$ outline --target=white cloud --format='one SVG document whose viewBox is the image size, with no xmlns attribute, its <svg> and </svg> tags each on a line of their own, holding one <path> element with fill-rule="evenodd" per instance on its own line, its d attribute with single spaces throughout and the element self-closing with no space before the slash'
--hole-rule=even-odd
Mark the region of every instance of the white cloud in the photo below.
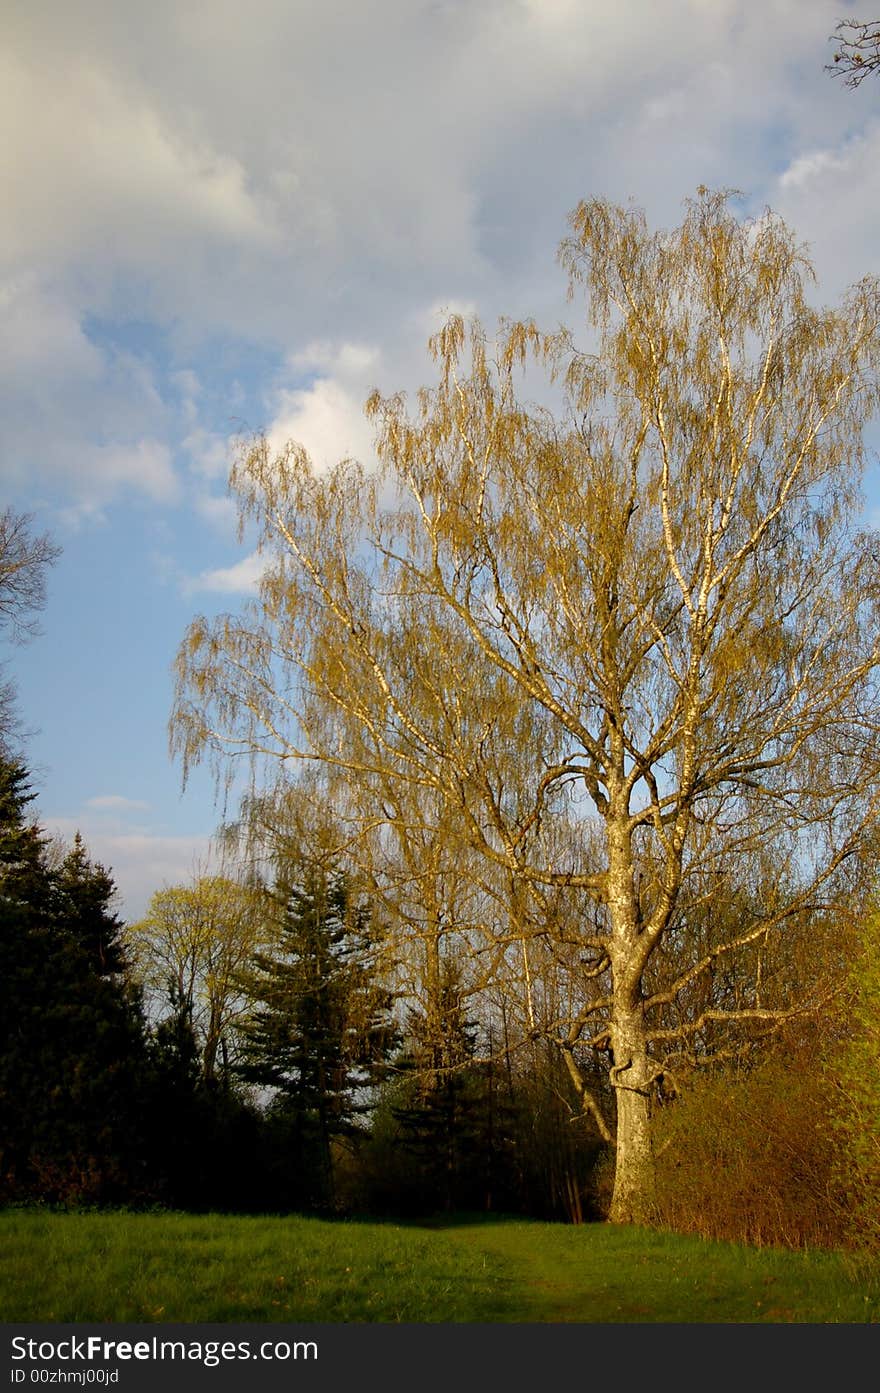
<svg viewBox="0 0 880 1393">
<path fill-rule="evenodd" d="M 447 301 L 436 301 L 418 314 L 418 322 L 421 329 L 426 336 L 430 336 L 436 333 L 453 316 L 459 316 L 466 321 L 478 315 L 478 306 L 475 300 L 453 300 Z"/>
<path fill-rule="evenodd" d="M 344 342 L 337 349 L 324 341 L 310 345 L 289 359 L 289 370 L 317 370 L 318 374 L 308 387 L 278 387 L 272 395 L 273 419 L 266 433 L 271 448 L 279 453 L 289 440 L 304 447 L 317 471 L 327 470 L 344 458 L 352 457 L 368 466 L 374 463 L 373 430 L 364 413 L 364 403 L 377 378 L 381 365 L 381 357 L 376 346 Z"/>
<path fill-rule="evenodd" d="M 374 346 L 344 342 L 337 348 L 328 340 L 311 342 L 304 349 L 289 356 L 288 363 L 293 369 L 324 370 L 333 373 L 344 380 L 361 379 L 375 368 L 379 360 L 378 350 Z"/>
<path fill-rule="evenodd" d="M 180 836 L 128 833 L 105 837 L 95 836 L 89 840 L 89 853 L 110 867 L 119 890 L 124 917 L 130 922 L 144 915 L 152 893 L 169 885 L 184 883 L 190 880 L 196 868 L 207 863 L 211 848 L 211 837 L 207 835 Z"/>
<path fill-rule="evenodd" d="M 170 0 L 81 0 L 76 6 L 6 0 L 0 73 L 2 224 L 0 228 L 0 475 L 3 489 L 67 500 L 71 519 L 106 516 L 121 498 L 190 508 L 185 523 L 223 539 L 234 522 L 234 503 L 216 495 L 230 459 L 223 421 L 263 404 L 272 441 L 300 440 L 322 469 L 348 454 L 372 461 L 372 429 L 362 413 L 368 391 L 410 390 L 433 376 L 423 345 L 446 311 L 478 312 L 489 330 L 499 312 L 577 324 L 581 305 L 567 306 L 554 252 L 577 199 L 595 195 L 643 204 L 653 223 L 674 221 L 697 184 L 740 188 L 753 212 L 770 202 L 812 246 L 826 294 L 879 266 L 880 125 L 869 89 L 849 94 L 824 73 L 838 0 L 666 0 L 617 0 L 377 0 L 371 5 L 316 5 L 313 0 L 216 0 L 205 6 Z M 103 807 L 98 850 L 112 865 L 150 865 L 151 885 L 186 874 L 191 839 L 163 837 L 149 828 L 107 827 L 114 810 Z M 263 565 L 255 555 L 218 567 L 174 519 L 173 536 L 201 574 L 182 582 L 179 556 L 167 559 L 167 572 L 187 591 L 253 595 Z"/>
<path fill-rule="evenodd" d="M 841 138 L 838 143 L 812 149 L 795 158 L 779 176 L 777 190 L 770 202 L 806 243 L 819 277 L 819 294 L 825 302 L 834 298 L 847 286 L 867 274 L 880 274 L 880 250 L 875 233 L 880 205 L 880 122 L 873 120 L 858 135 Z"/>
<path fill-rule="evenodd" d="M 171 374 L 171 379 L 185 400 L 193 407 L 202 390 L 200 381 L 197 374 L 191 369 L 182 369 Z"/>
<path fill-rule="evenodd" d="M 38 276 L 32 271 L 26 271 L 0 282 L 0 370 L 5 385 L 21 390 L 38 374 L 43 387 L 55 390 L 72 377 L 82 384 L 97 384 L 104 376 L 106 365 L 101 351 L 84 334 L 77 316 L 67 299 L 55 288 L 40 284 Z"/>
<path fill-rule="evenodd" d="M 237 533 L 238 519 L 238 509 L 233 499 L 227 495 L 222 496 L 200 493 L 194 498 L 194 508 L 199 517 L 206 521 L 214 532 L 225 537 L 232 537 Z"/>
<path fill-rule="evenodd" d="M 0 284 L 0 419 L 3 425 L 0 447 L 0 474 L 8 483 L 62 486 L 78 511 L 95 512 L 122 490 L 129 490 L 157 501 L 172 502 L 179 496 L 169 445 L 161 438 L 170 425 L 152 366 L 131 352 L 109 345 L 99 346 L 82 330 L 81 312 L 55 289 L 40 285 L 34 274 L 12 276 Z"/>
<path fill-rule="evenodd" d="M 55 257 L 79 250 L 92 263 L 99 251 L 117 264 L 136 263 L 159 254 L 170 233 L 189 238 L 197 235 L 264 245 L 275 233 L 247 187 L 246 173 L 238 160 L 188 131 L 179 121 L 170 126 L 154 97 L 141 86 L 128 85 L 119 71 L 74 54 L 48 78 L 44 53 L 7 48 L 0 64 L 0 119 L 6 129 L 26 132 L 28 138 L 3 142 L 0 172 L 8 196 L 0 237 L 0 255 L 7 259 Z"/>
<path fill-rule="evenodd" d="M 254 595 L 267 564 L 267 557 L 255 552 L 229 567 L 203 571 L 197 576 L 184 581 L 184 589 L 187 593 L 196 592 L 209 592 L 231 594 Z"/>
<path fill-rule="evenodd" d="M 20 397 L 22 430 L 0 402 L 16 444 L 17 470 L 36 469 L 82 492 L 81 455 L 61 448 L 70 439 L 104 444 L 168 438 L 156 425 L 162 411 L 132 370 L 88 337 L 85 317 L 162 326 L 192 353 L 162 375 L 142 352 L 162 399 L 172 396 L 183 449 L 204 477 L 220 477 L 226 444 L 207 428 L 198 352 L 215 339 L 254 343 L 301 367 L 310 340 L 330 341 L 327 361 L 311 361 L 313 380 L 281 383 L 271 410 L 273 438 L 300 437 L 322 467 L 346 452 L 369 457 L 371 438 L 360 408 L 372 381 L 344 355 L 366 342 L 392 375 L 382 387 L 414 386 L 425 375 L 416 322 L 429 304 L 468 304 L 491 325 L 497 312 L 556 317 L 563 287 L 552 259 L 568 210 L 583 195 L 634 196 L 664 218 L 700 183 L 741 187 L 760 204 L 784 161 L 786 194 L 811 176 L 810 151 L 833 150 L 861 109 L 821 72 L 837 13 L 832 0 L 772 0 L 757 9 L 741 0 L 620 0 L 612 9 L 597 0 L 431 0 L 380 0 L 371 6 L 316 6 L 307 0 L 255 0 L 246 13 L 231 0 L 203 8 L 156 0 L 146 16 L 128 0 L 86 0 L 74 8 L 9 0 L 4 17 L 0 118 L 15 135 L 0 156 L 5 197 L 0 266 L 13 285 L 31 287 L 19 306 L 4 390 Z M 147 496 L 171 499 L 171 489 L 147 470 Z M 811 238 L 823 211 L 809 204 L 801 234 Z M 873 186 L 858 215 L 872 218 L 878 201 Z"/>
<path fill-rule="evenodd" d="M 818 150 L 797 157 L 784 171 L 780 177 L 779 184 L 782 189 L 795 189 L 804 187 L 832 171 L 838 171 L 845 168 L 847 161 L 840 153 L 827 150 Z"/>
<path fill-rule="evenodd" d="M 145 439 L 129 444 L 116 444 L 99 447 L 90 453 L 89 470 L 97 486 L 107 494 L 113 493 L 117 486 L 129 486 L 158 501 L 173 501 L 178 495 L 178 482 L 175 476 L 168 447 L 163 442 Z"/>
<path fill-rule="evenodd" d="M 315 468 L 320 471 L 327 470 L 343 458 L 350 457 L 369 463 L 372 453 L 372 429 L 364 418 L 363 399 L 337 381 L 327 378 L 319 378 L 310 388 L 279 391 L 277 413 L 267 433 L 270 447 L 279 453 L 287 441 L 293 441 L 305 448 Z"/>
</svg>

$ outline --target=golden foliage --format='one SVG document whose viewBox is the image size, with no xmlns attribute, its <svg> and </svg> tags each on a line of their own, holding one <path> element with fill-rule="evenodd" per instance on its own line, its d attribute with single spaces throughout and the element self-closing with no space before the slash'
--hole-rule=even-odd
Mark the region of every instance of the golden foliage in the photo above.
<svg viewBox="0 0 880 1393">
<path fill-rule="evenodd" d="M 750 994 L 689 1013 L 694 981 L 715 982 L 718 969 L 835 900 L 847 861 L 876 814 L 880 771 L 877 692 L 879 579 L 872 539 L 856 530 L 865 423 L 878 406 L 880 292 L 874 280 L 860 281 L 837 309 L 815 308 L 805 293 L 813 272 L 787 226 L 773 214 L 742 222 L 728 194 L 700 192 L 674 231 L 651 231 L 643 211 L 592 199 L 577 206 L 560 253 L 572 294 L 583 289 L 591 352 L 568 329 L 544 335 L 531 323 L 502 322 L 492 345 L 480 324 L 454 317 L 430 343 L 438 378 L 410 407 L 401 394 L 368 398 L 383 473 L 374 479 L 350 460 L 319 476 L 296 445 L 273 455 L 264 439 L 244 447 L 231 479 L 245 519 L 257 521 L 267 565 L 257 603 L 242 616 L 193 623 L 179 654 L 171 741 L 184 761 L 246 753 L 264 773 L 268 762 L 319 764 L 364 844 L 375 847 L 377 827 L 410 848 L 439 846 L 471 874 L 488 908 L 470 922 L 497 964 L 511 943 L 556 932 L 560 895 L 594 905 L 580 943 L 599 964 L 560 1039 L 570 1053 L 581 1038 L 609 1048 L 619 1127 L 618 1173 L 651 1167 L 646 1138 L 651 1097 L 669 1051 L 789 1009 Z M 787 901 L 767 907 L 732 884 L 767 852 L 786 868 Z M 704 918 L 716 901 L 728 929 L 707 944 L 688 934 L 695 904 Z M 517 392 L 521 370 L 544 374 L 552 408 L 523 401 Z M 626 1182 L 613 1217 L 638 1217 L 637 1184 Z M 651 960 L 673 943 L 668 972 L 652 998 Z M 724 915 L 737 902 L 746 917 L 734 926 Z M 596 837 L 573 835 L 588 822 Z"/>
</svg>

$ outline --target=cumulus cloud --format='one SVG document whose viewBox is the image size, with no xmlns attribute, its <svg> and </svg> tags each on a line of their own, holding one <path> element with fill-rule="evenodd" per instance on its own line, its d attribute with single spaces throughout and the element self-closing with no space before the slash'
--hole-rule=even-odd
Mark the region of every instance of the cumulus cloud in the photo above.
<svg viewBox="0 0 880 1393">
<path fill-rule="evenodd" d="M 211 835 L 200 833 L 169 835 L 168 830 L 152 822 L 147 815 L 151 807 L 146 801 L 119 794 L 103 794 L 86 799 L 78 815 L 48 813 L 40 816 L 40 824 L 48 835 L 68 847 L 78 831 L 82 835 L 89 857 L 110 870 L 117 889 L 116 910 L 125 920 L 132 921 L 142 916 L 154 891 L 167 884 L 181 883 L 189 879 L 198 865 L 207 863 L 211 853 Z"/>
<path fill-rule="evenodd" d="M 469 303 L 491 324 L 498 312 L 554 318 L 562 309 L 564 288 L 552 257 L 568 211 L 584 195 L 634 196 L 665 219 L 699 183 L 740 186 L 760 204 L 769 191 L 790 195 L 813 179 L 812 159 L 833 161 L 856 108 L 820 71 L 837 14 L 832 1 L 773 0 L 757 9 L 737 0 L 674 0 L 660 7 L 622 0 L 612 10 L 597 0 L 382 0 L 371 6 L 316 6 L 305 0 L 254 0 L 246 14 L 231 0 L 200 7 L 158 0 L 132 24 L 133 0 L 87 0 L 73 8 L 9 1 L 0 71 L 0 119 L 16 134 L 0 155 L 6 200 L 0 238 L 0 277 L 17 299 L 5 391 L 21 407 L 17 420 L 0 404 L 16 446 L 3 470 L 38 470 L 77 493 L 90 488 L 82 451 L 62 449 L 65 440 L 101 444 L 92 482 L 109 494 L 142 482 L 148 499 L 175 501 L 169 473 L 157 458 L 112 468 L 119 450 L 141 440 L 170 441 L 197 475 L 219 478 L 228 460 L 202 393 L 200 356 L 228 342 L 259 345 L 293 368 L 269 405 L 272 438 L 300 437 L 322 466 L 343 454 L 369 455 L 370 437 L 360 406 L 373 381 L 344 355 L 365 343 L 389 373 L 388 389 L 414 386 L 424 377 L 420 321 L 436 303 Z M 143 376 L 87 327 L 95 316 L 112 325 L 142 322 L 158 327 L 170 343 L 167 373 L 140 350 Z M 798 205 L 804 237 L 824 236 L 822 206 L 810 199 Z M 327 339 L 334 360 L 301 367 L 306 345 Z M 877 194 L 872 180 L 857 213 L 872 214 Z"/>
<path fill-rule="evenodd" d="M 0 236 L 0 255 L 10 261 L 20 256 L 48 260 L 78 252 L 92 266 L 103 253 L 117 265 L 153 259 L 170 239 L 212 236 L 227 241 L 263 244 L 275 234 L 248 189 L 245 170 L 237 159 L 165 117 L 153 95 L 128 84 L 119 68 L 100 66 L 84 55 L 74 55 L 47 80 L 46 54 L 7 46 L 0 64 L 0 116 L 7 130 L 27 131 L 27 139 L 4 141 L 0 169 L 9 196 Z"/>
<path fill-rule="evenodd" d="M 236 534 L 238 525 L 238 509 L 233 499 L 225 495 L 220 496 L 207 493 L 197 493 L 193 505 L 198 516 L 206 522 L 215 533 L 227 537 L 232 537 Z"/>
<path fill-rule="evenodd" d="M 98 835 L 89 841 L 90 852 L 111 868 L 119 891 L 122 913 L 129 922 L 143 916 L 152 893 L 164 886 L 189 882 L 198 866 L 207 864 L 211 848 L 210 835 L 167 836 L 145 833 L 123 833 L 102 837 Z"/>
<path fill-rule="evenodd" d="M 779 179 L 780 189 L 800 189 L 808 186 L 831 172 L 844 169 L 848 161 L 838 152 L 827 150 L 818 150 L 797 157 L 783 172 Z"/>
<path fill-rule="evenodd" d="M 8 484 L 27 482 L 60 487 L 75 504 L 97 509 L 122 491 L 132 491 L 157 501 L 172 502 L 177 498 L 177 483 L 170 447 L 164 438 L 170 422 L 152 366 L 132 352 L 111 344 L 97 344 L 83 329 L 81 313 L 56 290 L 42 285 L 32 273 L 0 281 L 0 417 L 4 423 L 0 445 L 0 472 Z"/>
<path fill-rule="evenodd" d="M 374 463 L 373 429 L 364 414 L 364 403 L 380 372 L 381 356 L 376 346 L 343 342 L 338 348 L 319 342 L 290 357 L 287 368 L 290 373 L 313 375 L 309 385 L 292 387 L 279 385 L 270 396 L 274 416 L 266 433 L 271 448 L 279 452 L 289 440 L 305 447 L 316 470 L 326 470 L 344 458 L 355 458 L 367 465 Z"/>
<path fill-rule="evenodd" d="M 698 184 L 740 188 L 747 210 L 777 207 L 811 248 L 828 293 L 878 266 L 880 132 L 868 92 L 848 93 L 823 74 L 838 0 L 670 0 L 662 5 L 606 0 L 377 0 L 371 5 L 317 5 L 311 0 L 217 0 L 202 6 L 171 0 L 82 0 L 74 6 L 6 0 L 0 69 L 1 175 L 5 196 L 0 241 L 0 478 L 25 499 L 66 499 L 73 520 L 135 500 L 140 512 L 186 508 L 163 543 L 163 569 L 187 593 L 254 594 L 263 565 L 256 554 L 222 567 L 211 547 L 228 538 L 236 508 L 219 493 L 231 455 L 226 431 L 232 410 L 260 418 L 274 444 L 299 440 L 321 470 L 347 454 L 371 463 L 373 436 L 362 407 L 369 390 L 410 390 L 433 375 L 423 345 L 447 310 L 476 311 L 489 329 L 498 314 L 532 315 L 545 326 L 578 319 L 553 256 L 576 201 L 595 194 L 643 204 L 653 222 L 672 222 Z M 93 807 L 97 854 L 142 884 L 185 875 L 192 841 L 129 825 L 108 830 L 112 807 Z"/>
<path fill-rule="evenodd" d="M 197 426 L 186 435 L 181 442 L 182 448 L 189 457 L 191 470 L 201 478 L 210 480 L 225 477 L 229 469 L 230 457 L 229 441 L 220 434 L 208 430 L 201 426 Z"/>
<path fill-rule="evenodd" d="M 102 446 L 90 453 L 90 467 L 97 481 L 103 484 L 107 492 L 113 492 L 116 485 L 122 484 L 134 487 L 156 500 L 168 501 L 177 496 L 178 487 L 168 446 L 156 440 L 143 439 L 127 445 L 117 444 Z"/>
<path fill-rule="evenodd" d="M 198 592 L 208 592 L 224 594 L 252 595 L 256 593 L 261 578 L 267 564 L 266 557 L 256 552 L 229 567 L 206 570 L 184 582 L 184 588 L 187 593 Z"/>
</svg>

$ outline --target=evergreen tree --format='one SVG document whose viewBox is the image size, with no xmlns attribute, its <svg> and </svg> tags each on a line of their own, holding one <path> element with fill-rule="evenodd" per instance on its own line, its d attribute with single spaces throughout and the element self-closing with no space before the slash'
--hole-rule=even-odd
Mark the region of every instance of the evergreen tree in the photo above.
<svg viewBox="0 0 880 1393">
<path fill-rule="evenodd" d="M 170 1011 L 150 1034 L 146 1115 L 149 1119 L 147 1161 L 151 1198 L 175 1209 L 237 1211 L 290 1208 L 287 1192 L 275 1184 L 273 1146 L 275 1138 L 258 1109 L 227 1083 L 205 1077 L 190 1005 L 171 988 Z"/>
<path fill-rule="evenodd" d="M 26 817 L 28 806 L 36 796 L 30 789 L 28 772 L 21 762 L 0 755 L 0 902 L 4 915 L 20 915 L 48 908 L 50 884 L 45 865 L 46 841 L 35 824 L 28 823 Z"/>
<path fill-rule="evenodd" d="M 126 961 L 122 940 L 123 923 L 109 908 L 116 889 L 112 878 L 106 869 L 88 858 L 81 836 L 77 831 L 72 848 L 64 859 L 55 877 L 55 888 L 58 899 L 55 918 L 63 922 L 65 932 L 72 937 L 83 951 L 96 974 L 101 977 L 116 975 L 125 971 Z"/>
<path fill-rule="evenodd" d="M 108 872 L 90 862 L 80 841 L 57 869 L 50 863 L 46 840 L 37 825 L 26 820 L 31 797 L 26 769 L 18 762 L 0 759 L 0 1196 L 68 1201 L 129 1198 L 142 1184 L 139 1102 L 145 1057 L 145 1039 L 138 997 L 126 979 L 118 936 L 121 926 L 109 907 L 115 889 Z"/>
<path fill-rule="evenodd" d="M 273 1093 L 269 1111 L 289 1135 L 292 1165 L 304 1184 L 304 1197 L 311 1203 L 334 1203 L 333 1141 L 358 1135 L 358 1118 L 370 1105 L 370 1089 L 380 1080 L 395 1034 L 390 1014 L 392 995 L 378 980 L 378 943 L 369 907 L 356 897 L 345 874 L 306 864 L 276 886 L 273 898 L 281 913 L 276 950 L 254 955 L 252 970 L 242 982 L 255 1007 L 243 1030 L 242 1059 L 236 1071 L 243 1080 Z"/>
<path fill-rule="evenodd" d="M 392 1115 L 399 1127 L 402 1144 L 416 1163 L 418 1202 L 420 1208 L 491 1208 L 510 1191 L 510 1161 L 512 1113 L 508 1103 L 499 1097 L 493 1062 L 475 1060 L 478 1026 L 467 1015 L 460 971 L 455 963 L 448 960 L 442 965 L 438 996 L 430 1011 L 409 1011 L 406 1048 L 395 1063 L 402 1076 L 396 1087 Z"/>
</svg>

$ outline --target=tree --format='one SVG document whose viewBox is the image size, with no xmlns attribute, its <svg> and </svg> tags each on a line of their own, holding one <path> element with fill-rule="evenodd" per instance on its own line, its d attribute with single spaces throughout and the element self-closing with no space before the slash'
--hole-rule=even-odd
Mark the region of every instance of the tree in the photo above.
<svg viewBox="0 0 880 1393">
<path fill-rule="evenodd" d="M 651 231 L 643 211 L 592 199 L 577 206 L 561 254 L 571 293 L 586 291 L 587 346 L 566 329 L 544 335 L 531 323 L 502 323 L 493 349 L 480 325 L 453 317 L 431 343 L 440 378 L 409 414 L 403 397 L 370 397 L 384 479 L 370 477 L 349 460 L 320 477 L 296 445 L 274 454 L 262 438 L 245 447 L 231 474 L 244 518 L 257 519 L 268 564 L 257 600 L 240 616 L 194 620 L 180 649 L 172 741 L 185 762 L 249 749 L 264 772 L 271 760 L 322 763 L 342 780 L 368 789 L 379 777 L 425 793 L 415 825 L 441 810 L 453 837 L 479 855 L 487 885 L 509 886 L 508 911 L 483 925 L 491 949 L 576 927 L 584 995 L 556 1032 L 575 1078 L 578 1050 L 594 1049 L 604 1061 L 616 1104 L 611 1118 L 583 1078 L 581 1104 L 616 1137 L 612 1221 L 648 1222 L 653 1212 L 652 1108 L 669 1072 L 824 1003 L 836 985 L 829 979 L 765 1000 L 760 967 L 764 949 L 836 903 L 850 858 L 878 813 L 878 575 L 875 538 L 858 530 L 864 425 L 877 406 L 880 294 L 873 279 L 856 284 L 838 309 L 813 308 L 805 294 L 812 268 L 780 218 L 737 219 L 726 195 L 701 190 L 674 231 Z M 768 853 L 788 870 L 768 900 L 745 892 L 757 858 Z M 547 370 L 547 406 L 519 400 L 518 372 Z M 700 990 L 736 975 L 736 993 Z M 393 821 L 377 798 L 370 825 Z"/>
<path fill-rule="evenodd" d="M 841 21 L 834 30 L 838 47 L 833 56 L 833 63 L 826 66 L 826 71 L 842 77 L 846 86 L 852 89 L 857 88 L 868 74 L 880 69 L 880 21 L 862 21 L 853 19 Z"/>
<path fill-rule="evenodd" d="M 128 982 L 118 935 L 121 926 L 109 906 L 116 887 L 105 870 L 90 861 L 80 840 L 57 867 L 52 864 L 51 847 L 37 826 L 27 821 L 28 773 L 21 764 L 0 758 L 0 1096 L 3 1104 L 0 1125 L 0 1191 L 6 1198 L 54 1201 L 122 1200 L 140 1195 L 143 1182 L 141 1112 L 145 1042 L 138 998 Z"/>
<path fill-rule="evenodd" d="M 124 926 L 111 907 L 116 891 L 115 883 L 105 867 L 91 861 L 87 854 L 81 835 L 77 832 L 71 849 L 64 857 L 55 875 L 56 892 L 59 896 L 65 931 L 74 938 L 84 953 L 93 971 L 100 977 L 116 976 L 125 972 L 128 966 L 122 935 Z"/>
<path fill-rule="evenodd" d="M 272 1185 L 272 1138 L 259 1106 L 232 1086 L 232 1079 L 223 1079 L 223 1088 L 203 1073 L 203 1052 L 192 1025 L 191 1011 L 171 988 L 168 1013 L 150 1030 L 143 1110 L 147 1124 L 144 1154 L 150 1199 L 176 1209 L 237 1212 L 272 1209 L 286 1205 L 289 1193 Z"/>
<path fill-rule="evenodd" d="M 473 1067 L 478 1026 L 466 1018 L 459 970 L 455 963 L 447 960 L 441 963 L 437 1000 L 430 1010 L 410 1010 L 407 1017 L 405 1049 L 395 1062 L 395 1070 L 401 1073 L 393 1115 L 400 1126 L 402 1143 L 417 1156 L 423 1205 L 426 1195 L 435 1195 L 441 1208 L 473 1207 L 473 1189 L 487 1189 L 480 1162 L 486 1155 L 484 1114 L 486 1099 L 481 1077 Z M 462 1202 L 464 1180 L 467 1197 Z"/>
<path fill-rule="evenodd" d="M 45 583 L 45 569 L 55 563 L 61 551 L 47 534 L 31 536 L 32 514 L 14 512 L 8 505 L 0 515 L 0 627 L 9 629 L 14 640 L 20 641 L 37 633 L 35 614 L 44 607 L 46 598 Z"/>
<path fill-rule="evenodd" d="M 60 556 L 60 548 L 54 544 L 48 534 L 31 535 L 33 516 L 26 513 L 17 513 L 8 505 L 0 514 L 0 633 L 7 631 L 14 642 L 23 642 L 37 633 L 36 613 L 44 607 L 46 595 L 45 584 L 46 569 Z M 0 683 L 0 748 L 7 753 L 17 726 L 15 707 L 16 688 L 12 681 Z"/>
<path fill-rule="evenodd" d="M 313 1187 L 311 1200 L 333 1204 L 335 1195 L 332 1142 L 355 1134 L 357 1117 L 369 1104 L 369 1091 L 379 1080 L 396 1035 L 390 1016 L 391 994 L 379 980 L 376 936 L 368 906 L 357 898 L 345 876 L 313 862 L 289 868 L 273 894 L 281 915 L 274 947 L 253 954 L 251 968 L 241 979 L 252 1008 L 242 1027 L 243 1045 L 237 1073 L 244 1081 L 271 1091 L 273 1111 L 291 1123 L 300 1176 Z"/>
<path fill-rule="evenodd" d="M 235 1031 L 247 1004 L 241 992 L 239 978 L 266 929 L 262 917 L 265 901 L 256 889 L 226 876 L 199 876 L 192 885 L 171 886 L 153 893 L 144 919 L 128 927 L 126 938 L 141 982 L 160 997 L 160 1011 L 185 1012 L 200 1046 L 202 1078 L 209 1084 L 219 1076 L 228 1082 L 228 1070 L 236 1051 Z"/>
</svg>

